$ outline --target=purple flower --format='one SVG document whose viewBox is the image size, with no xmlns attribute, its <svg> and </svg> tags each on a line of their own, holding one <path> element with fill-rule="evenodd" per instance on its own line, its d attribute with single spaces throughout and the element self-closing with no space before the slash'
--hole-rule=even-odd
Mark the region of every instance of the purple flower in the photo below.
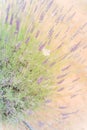
<svg viewBox="0 0 87 130">
<path fill-rule="evenodd" d="M 44 122 L 40 121 L 38 121 L 38 123 L 39 127 L 40 127 L 44 126 Z"/>
<path fill-rule="evenodd" d="M 79 94 L 73 94 L 72 96 L 71 94 L 71 99 L 77 96 Z"/>
<path fill-rule="evenodd" d="M 40 20 L 40 22 L 43 21 L 45 13 L 44 15 L 44 12 L 42 12 L 40 16 L 39 22 Z"/>
<path fill-rule="evenodd" d="M 69 11 L 72 11 L 73 7 L 73 5 L 72 5 L 67 12 L 67 14 L 71 12 Z"/>
<path fill-rule="evenodd" d="M 54 66 L 56 63 L 57 62 L 52 62 L 50 65 L 50 67 Z"/>
<path fill-rule="evenodd" d="M 49 30 L 48 35 L 49 39 L 53 34 L 54 30 L 53 27 Z"/>
<path fill-rule="evenodd" d="M 6 10 L 7 12 L 5 20 L 5 23 L 9 22 L 8 21 L 9 12 L 10 8 L 10 4 L 9 4 Z"/>
<path fill-rule="evenodd" d="M 18 18 L 16 21 L 16 28 L 17 32 L 19 32 L 20 24 L 20 20 Z"/>
<path fill-rule="evenodd" d="M 44 62 L 43 60 L 43 64 L 45 64 L 49 61 L 48 60 L 47 58 Z"/>
<path fill-rule="evenodd" d="M 13 15 L 12 13 L 10 21 L 10 25 L 12 25 L 13 21 Z"/>
<path fill-rule="evenodd" d="M 34 26 L 33 26 L 30 31 L 30 33 L 33 33 L 34 29 Z"/>
<path fill-rule="evenodd" d="M 59 106 L 59 109 L 66 109 L 68 107 L 66 106 Z"/>
<path fill-rule="evenodd" d="M 26 6 L 26 2 L 25 2 L 22 8 L 22 11 L 24 11 Z"/>
<path fill-rule="evenodd" d="M 29 110 L 28 113 L 29 116 L 33 114 L 33 111 L 31 110 Z"/>
<path fill-rule="evenodd" d="M 5 23 L 7 23 L 8 19 L 8 12 L 5 20 Z"/>
<path fill-rule="evenodd" d="M 39 84 L 43 81 L 43 77 L 39 77 L 37 81 L 38 85 Z"/>
<path fill-rule="evenodd" d="M 50 38 L 47 44 L 49 45 L 51 43 L 51 39 Z"/>
<path fill-rule="evenodd" d="M 51 0 L 48 4 L 46 10 L 47 13 L 48 9 L 50 9 L 51 5 L 52 7 L 53 1 L 54 0 Z"/>
<path fill-rule="evenodd" d="M 66 66 L 66 67 L 61 70 L 64 71 L 70 68 L 72 66 L 70 65 Z"/>
<path fill-rule="evenodd" d="M 41 50 L 44 48 L 45 44 L 46 43 L 42 44 L 39 46 L 39 51 L 43 51 Z"/>
<path fill-rule="evenodd" d="M 28 41 L 29 43 L 30 37 L 28 37 L 25 42 L 27 45 Z"/>
<path fill-rule="evenodd" d="M 60 84 L 64 82 L 64 79 L 63 79 L 59 81 L 58 84 Z"/>
<path fill-rule="evenodd" d="M 10 9 L 10 4 L 9 4 L 6 10 L 7 12 L 8 14 Z"/>
<path fill-rule="evenodd" d="M 53 16 L 57 15 L 58 11 L 56 7 L 52 12 L 52 16 Z"/>
<path fill-rule="evenodd" d="M 60 34 L 60 32 L 58 32 L 55 36 L 56 39 Z"/>
<path fill-rule="evenodd" d="M 68 113 L 62 113 L 62 116 L 65 116 L 63 117 L 67 116 L 78 113 L 79 111 L 80 110 L 76 110 L 76 111 Z"/>
<path fill-rule="evenodd" d="M 71 82 L 75 82 L 79 80 L 81 78 L 76 78 L 76 79 Z"/>
<path fill-rule="evenodd" d="M 35 37 L 38 38 L 38 37 L 40 33 L 40 31 L 38 30 Z"/>
<path fill-rule="evenodd" d="M 78 49 L 78 48 L 80 44 L 80 42 L 78 43 L 72 47 L 70 51 L 72 52 Z"/>
<path fill-rule="evenodd" d="M 64 88 L 64 87 L 61 88 L 57 90 L 59 92 L 65 89 Z"/>
<path fill-rule="evenodd" d="M 65 77 L 67 74 L 62 74 L 64 75 L 58 75 L 57 78 L 58 79 Z"/>
<path fill-rule="evenodd" d="M 60 15 L 59 15 L 55 22 L 56 22 L 57 25 L 60 21 L 62 16 Z"/>
<path fill-rule="evenodd" d="M 49 99 L 45 100 L 45 103 L 50 103 L 51 101 L 52 100 Z"/>
<path fill-rule="evenodd" d="M 67 21 L 72 20 L 72 19 L 76 14 L 76 12 L 75 12 L 69 17 L 68 17 Z"/>
<path fill-rule="evenodd" d="M 15 48 L 16 48 L 17 51 L 20 47 L 21 45 L 21 43 L 18 43 Z"/>
</svg>

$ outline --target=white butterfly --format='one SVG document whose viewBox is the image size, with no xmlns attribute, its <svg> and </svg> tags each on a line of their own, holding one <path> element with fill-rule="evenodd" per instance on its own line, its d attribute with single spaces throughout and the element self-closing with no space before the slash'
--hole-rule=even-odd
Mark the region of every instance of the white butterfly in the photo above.
<svg viewBox="0 0 87 130">
<path fill-rule="evenodd" d="M 43 47 L 42 52 L 44 56 L 49 56 L 50 54 L 50 50 L 49 50 L 45 48 L 44 49 Z"/>
</svg>

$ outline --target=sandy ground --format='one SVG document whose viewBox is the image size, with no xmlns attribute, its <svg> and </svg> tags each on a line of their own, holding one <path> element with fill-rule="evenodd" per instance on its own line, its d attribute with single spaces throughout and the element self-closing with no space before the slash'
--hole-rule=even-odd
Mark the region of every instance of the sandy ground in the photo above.
<svg viewBox="0 0 87 130">
<path fill-rule="evenodd" d="M 28 116 L 27 122 L 32 126 L 33 130 L 87 130 L 87 59 L 86 61 L 87 55 L 87 25 L 83 25 L 87 22 L 87 1 L 85 0 L 54 0 L 54 4 L 51 9 L 47 13 L 45 17 L 45 20 L 37 27 L 42 29 L 40 31 L 41 35 L 37 38 L 45 42 L 47 38 L 47 33 L 49 29 L 53 26 L 54 27 L 54 31 L 50 44 L 45 46 L 50 49 L 53 56 L 53 51 L 55 51 L 58 46 L 63 42 L 65 42 L 64 43 L 55 54 L 57 64 L 55 66 L 53 70 L 54 79 L 56 83 L 52 88 L 56 88 L 51 96 L 47 98 L 43 105 L 40 108 L 33 112 L 32 110 L 27 112 Z M 51 13 L 56 4 L 58 9 L 59 8 L 60 13 L 59 11 L 58 17 L 65 13 L 65 19 L 61 22 L 60 20 L 56 26 L 55 22 L 57 16 L 55 16 Z M 15 128 L 7 125 L 3 126 L 3 128 L 0 128 L 0 130 L 26 130 L 26 128 L 22 126 L 19 126 Z M 59 37 L 55 38 L 55 35 L 61 31 Z M 42 7 L 43 11 L 44 9 L 45 4 L 44 3 Z M 37 20 L 39 16 L 35 17 L 36 21 Z M 75 45 L 80 42 L 80 44 L 76 46 Z M 75 16 L 72 15 L 75 13 Z M 46 0 L 44 1 L 47 2 Z M 62 11 L 63 13 L 60 12 Z"/>
</svg>

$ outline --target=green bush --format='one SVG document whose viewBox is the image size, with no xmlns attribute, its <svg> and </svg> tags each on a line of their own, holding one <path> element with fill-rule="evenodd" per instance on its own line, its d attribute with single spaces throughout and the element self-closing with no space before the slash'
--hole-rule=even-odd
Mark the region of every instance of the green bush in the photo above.
<svg viewBox="0 0 87 130">
<path fill-rule="evenodd" d="M 12 25 L 4 19 L 3 21 L 1 18 L 0 23 L 0 30 L 1 28 L 0 37 L 0 112 L 2 117 L 0 117 L 4 120 L 19 118 L 22 113 L 27 109 L 33 109 L 35 108 L 42 102 L 49 92 L 49 87 L 51 82 L 50 71 L 48 68 L 48 66 L 43 64 L 43 62 L 46 58 L 38 48 L 40 43 L 39 42 L 32 33 L 26 34 L 27 27 L 24 25 L 27 23 L 23 23 L 23 25 L 17 31 L 17 26 L 20 26 L 15 23 L 18 18 L 15 19 Z M 28 39 L 27 43 L 26 40 L 26 39 Z M 22 17 L 21 15 L 20 19 Z"/>
</svg>

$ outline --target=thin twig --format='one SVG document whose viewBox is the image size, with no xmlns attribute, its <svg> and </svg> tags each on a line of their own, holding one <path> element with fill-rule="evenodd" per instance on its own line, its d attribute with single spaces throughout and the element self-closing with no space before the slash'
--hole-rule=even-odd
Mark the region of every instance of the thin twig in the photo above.
<svg viewBox="0 0 87 130">
<path fill-rule="evenodd" d="M 21 121 L 26 125 L 26 127 L 30 129 L 28 130 L 34 130 L 31 126 L 30 124 L 25 121 Z"/>
</svg>

